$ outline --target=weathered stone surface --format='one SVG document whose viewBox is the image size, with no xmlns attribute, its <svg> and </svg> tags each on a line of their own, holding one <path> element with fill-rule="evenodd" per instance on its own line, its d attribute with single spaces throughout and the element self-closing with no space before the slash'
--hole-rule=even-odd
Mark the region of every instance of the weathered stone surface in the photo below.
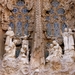
<svg viewBox="0 0 75 75">
<path fill-rule="evenodd" d="M 74 30 L 75 24 L 75 0 L 0 0 L 0 39 L 0 58 L 2 58 L 0 61 L 0 75 L 75 75 L 75 36 L 75 28 Z M 10 25 L 11 27 L 13 29 L 8 32 L 9 31 L 6 31 Z M 15 39 L 18 41 L 13 41 L 13 39 Z M 67 28 L 67 31 L 65 31 L 65 28 Z M 5 37 L 4 36 L 5 33 L 7 33 Z M 52 41 L 56 40 L 55 41 L 55 42 Z M 4 44 L 5 42 L 5 46 Z M 2 56 L 3 54 L 3 58 Z M 25 35 L 27 36 L 24 36 Z"/>
</svg>

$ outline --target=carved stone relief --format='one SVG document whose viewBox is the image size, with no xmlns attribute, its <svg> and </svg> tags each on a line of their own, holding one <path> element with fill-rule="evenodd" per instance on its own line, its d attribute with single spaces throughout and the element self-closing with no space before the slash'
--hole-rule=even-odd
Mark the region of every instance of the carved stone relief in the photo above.
<svg viewBox="0 0 75 75">
<path fill-rule="evenodd" d="M 75 36 L 75 28 L 74 30 L 75 24 L 74 26 L 75 22 L 75 9 L 74 4 L 75 6 L 75 1 L 73 0 L 34 0 L 1 0 L 0 3 L 0 25 L 1 23 L 0 32 L 1 30 L 0 39 L 0 53 L 4 47 L 5 52 L 5 55 L 4 53 L 3 58 L 0 62 L 0 75 L 75 75 Z M 2 44 L 5 43 L 5 45 Z M 3 47 L 1 47 L 2 45 Z"/>
</svg>

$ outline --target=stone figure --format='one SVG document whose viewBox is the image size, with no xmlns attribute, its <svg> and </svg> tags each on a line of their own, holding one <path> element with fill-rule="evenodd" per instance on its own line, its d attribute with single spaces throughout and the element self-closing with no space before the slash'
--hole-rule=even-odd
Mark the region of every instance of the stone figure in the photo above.
<svg viewBox="0 0 75 75">
<path fill-rule="evenodd" d="M 74 62 L 75 55 L 74 46 L 74 42 L 73 33 L 71 29 L 70 28 L 65 30 L 67 31 L 63 33 L 63 37 L 64 45 L 64 53 L 63 60 L 65 60 L 65 62 Z"/>
<path fill-rule="evenodd" d="M 27 39 L 28 37 L 26 34 L 23 38 L 22 45 L 23 50 L 22 50 L 28 58 L 29 52 L 29 47 L 28 49 L 29 43 Z"/>
<path fill-rule="evenodd" d="M 27 63 L 28 65 L 28 61 L 29 51 L 29 47 L 28 49 L 29 44 L 27 39 L 28 37 L 26 34 L 23 38 L 22 44 L 22 48 L 21 49 L 19 58 L 23 63 Z"/>
<path fill-rule="evenodd" d="M 61 58 L 62 54 L 62 50 L 58 43 L 57 43 L 54 39 L 53 44 L 50 45 L 50 50 L 49 48 L 50 52 L 49 50 L 49 55 L 46 59 L 47 63 L 48 61 L 52 61 L 59 60 Z"/>
<path fill-rule="evenodd" d="M 21 74 L 28 75 L 29 71 L 29 63 L 28 59 L 29 51 L 29 47 L 28 49 L 29 44 L 27 38 L 29 37 L 26 35 L 20 38 L 23 38 L 22 45 L 22 46 L 19 57 L 18 56 L 19 64 L 18 62 L 20 69 L 20 71 L 23 73 Z"/>
<path fill-rule="evenodd" d="M 53 43 L 54 47 L 54 55 L 59 58 L 62 56 L 62 49 L 56 41 L 54 39 Z"/>
<path fill-rule="evenodd" d="M 54 51 L 54 50 L 53 46 L 54 48 L 53 44 L 50 44 L 50 49 L 48 49 L 50 55 L 52 55 Z"/>
<path fill-rule="evenodd" d="M 49 53 L 49 55 L 46 59 L 46 62 L 48 62 L 53 56 L 54 49 L 53 46 L 54 48 L 53 44 L 50 44 L 50 48 L 48 49 Z"/>
<path fill-rule="evenodd" d="M 16 45 L 17 41 L 18 40 L 15 40 L 12 42 L 7 46 L 5 46 L 5 50 L 6 52 L 4 56 L 4 59 L 8 60 L 6 59 L 11 58 L 15 58 Z"/>
<path fill-rule="evenodd" d="M 12 27 L 9 27 L 7 32 L 5 33 L 6 37 L 7 35 L 5 45 L 10 45 L 12 41 L 13 35 L 14 37 L 14 33 L 11 28 Z"/>
<path fill-rule="evenodd" d="M 64 49 L 65 51 L 68 50 L 74 49 L 74 42 L 73 33 L 71 29 L 68 30 L 66 27 L 64 33 L 62 33 L 64 45 Z"/>
<path fill-rule="evenodd" d="M 64 46 L 64 50 L 68 50 L 69 49 L 69 45 L 68 40 L 69 42 L 68 38 L 69 34 L 68 36 L 68 30 L 69 29 L 65 28 L 63 33 L 61 33 L 63 38 Z"/>
<path fill-rule="evenodd" d="M 74 54 L 74 42 L 73 33 L 71 29 L 69 28 L 68 30 L 66 27 L 64 33 L 62 33 L 64 45 L 64 51 L 66 55 L 72 57 Z"/>
<path fill-rule="evenodd" d="M 69 33 L 69 38 L 68 36 L 69 40 L 69 49 L 72 50 L 73 49 L 74 51 L 74 42 L 73 33 L 71 29 L 69 27 L 68 35 Z"/>
<path fill-rule="evenodd" d="M 17 65 L 15 57 L 16 47 L 17 40 L 16 39 L 7 46 L 5 46 L 6 54 L 5 52 L 4 57 L 2 63 L 2 67 L 3 67 L 6 72 L 7 70 L 6 75 L 11 75 L 13 72 L 13 75 L 14 75 L 15 71 L 16 68 L 16 71 L 19 69 Z"/>
<path fill-rule="evenodd" d="M 28 64 L 28 58 L 26 54 L 25 55 L 26 49 L 25 48 L 21 48 L 20 54 L 18 58 L 19 58 L 19 59 L 22 64 L 22 65 L 27 64 Z"/>
</svg>

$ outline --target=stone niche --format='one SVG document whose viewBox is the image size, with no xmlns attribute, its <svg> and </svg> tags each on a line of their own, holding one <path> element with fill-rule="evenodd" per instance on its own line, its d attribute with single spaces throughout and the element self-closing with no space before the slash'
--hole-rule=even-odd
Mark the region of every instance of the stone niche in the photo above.
<svg viewBox="0 0 75 75">
<path fill-rule="evenodd" d="M 0 0 L 0 39 L 0 75 L 43 75 L 75 75 L 75 6 L 75 0 Z"/>
</svg>

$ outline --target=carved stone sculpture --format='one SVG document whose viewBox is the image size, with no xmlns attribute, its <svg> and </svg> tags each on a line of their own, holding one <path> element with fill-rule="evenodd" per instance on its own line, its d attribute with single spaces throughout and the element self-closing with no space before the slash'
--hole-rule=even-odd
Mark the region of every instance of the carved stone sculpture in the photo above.
<svg viewBox="0 0 75 75">
<path fill-rule="evenodd" d="M 74 44 L 73 33 L 71 29 L 67 30 L 69 29 L 65 28 L 65 32 L 62 34 L 63 38 L 64 46 L 64 51 L 67 56 L 73 57 L 74 55 Z"/>
<path fill-rule="evenodd" d="M 69 29 L 68 33 L 67 31 L 68 35 L 67 40 L 67 44 L 68 50 L 67 48 L 64 52 L 63 60 L 65 60 L 65 62 L 74 62 L 75 55 L 74 46 L 74 42 L 73 33 L 71 29 Z"/>
<path fill-rule="evenodd" d="M 28 64 L 28 58 L 26 54 L 25 56 L 25 49 L 23 48 L 21 48 L 21 51 L 19 57 L 18 57 L 20 61 L 22 64 L 23 65 L 24 64 Z"/>
<path fill-rule="evenodd" d="M 28 69 L 29 71 L 29 63 L 28 59 L 29 51 L 29 47 L 28 49 L 29 44 L 27 38 L 29 37 L 26 35 L 23 37 L 22 46 L 19 57 L 18 56 L 19 63 L 17 64 L 21 65 L 18 67 L 20 67 L 20 71 L 25 75 L 29 73 Z"/>
<path fill-rule="evenodd" d="M 61 58 L 62 54 L 62 50 L 58 43 L 57 43 L 54 39 L 53 44 L 50 45 L 50 49 L 48 50 L 50 50 L 49 55 L 46 59 L 48 61 L 57 61 Z"/>
<path fill-rule="evenodd" d="M 49 53 L 49 55 L 46 59 L 46 63 L 47 62 L 53 57 L 54 48 L 53 44 L 50 44 L 50 48 L 48 49 Z"/>
<path fill-rule="evenodd" d="M 5 46 L 5 48 L 6 54 L 5 52 L 4 59 L 6 60 L 10 58 L 15 58 L 16 46 L 15 44 L 17 43 L 17 40 L 15 40 L 12 42 L 7 46 Z"/>
<path fill-rule="evenodd" d="M 68 50 L 69 49 L 68 38 L 69 34 L 68 36 L 68 30 L 69 29 L 65 28 L 63 33 L 62 34 L 64 45 L 64 50 Z"/>
<path fill-rule="evenodd" d="M 37 69 L 35 70 L 33 75 L 39 75 L 39 71 L 40 73 L 39 69 Z"/>
<path fill-rule="evenodd" d="M 9 27 L 7 32 L 4 34 L 7 36 L 6 39 L 5 46 L 7 46 L 11 44 L 13 36 L 14 36 L 14 32 L 12 31 L 11 27 Z"/>
<path fill-rule="evenodd" d="M 49 67 L 51 71 L 53 70 L 54 71 L 60 70 L 61 68 L 61 62 L 60 62 L 62 54 L 62 50 L 58 43 L 54 40 L 50 46 L 50 49 L 48 49 L 52 52 L 49 52 L 49 55 L 46 59 L 46 60 L 49 64 Z M 52 72 L 51 72 L 51 73 L 52 73 Z"/>
<path fill-rule="evenodd" d="M 24 52 L 28 59 L 29 51 L 29 47 L 28 49 L 29 43 L 27 39 L 28 37 L 26 34 L 23 38 L 22 45 L 22 50 L 20 51 Z"/>
<path fill-rule="evenodd" d="M 27 38 L 29 37 L 26 35 L 23 37 L 22 46 L 19 57 L 18 57 L 19 59 L 22 63 L 22 65 L 25 64 L 23 65 L 28 64 L 28 60 L 29 52 L 29 47 L 28 49 L 29 44 Z"/>
<path fill-rule="evenodd" d="M 16 61 L 15 57 L 16 47 L 17 40 L 12 41 L 14 42 L 10 41 L 12 42 L 8 44 L 10 45 L 6 45 L 5 48 L 6 54 L 5 52 L 4 57 L 2 63 L 2 67 L 3 67 L 6 72 L 7 70 L 7 73 L 5 74 L 9 75 L 15 72 L 15 69 L 18 69 L 16 65 Z M 10 39 L 9 38 L 9 40 L 10 40 Z M 13 64 L 14 64 L 14 65 L 13 66 Z"/>
<path fill-rule="evenodd" d="M 69 33 L 69 50 L 73 49 L 74 51 L 74 42 L 73 33 L 71 29 L 69 27 L 68 35 Z"/>
<path fill-rule="evenodd" d="M 33 6 L 33 0 L 29 1 L 30 0 L 25 0 L 26 6 L 28 10 L 31 10 Z"/>
<path fill-rule="evenodd" d="M 54 40 L 53 42 L 54 48 L 54 55 L 57 59 L 58 60 L 61 58 L 62 54 L 62 50 L 58 43 Z"/>
<path fill-rule="evenodd" d="M 0 38 L 0 56 L 3 56 L 4 52 L 4 46 L 6 51 L 6 52 L 0 64 L 0 75 L 75 75 L 75 68 L 74 47 L 73 33 L 72 33 L 71 29 L 65 29 L 65 31 L 64 30 L 65 27 L 70 28 L 75 28 L 75 0 L 0 0 Z M 18 43 L 16 47 L 15 44 L 12 46 L 14 42 L 15 41 L 12 41 L 14 35 L 12 30 L 10 30 L 9 34 L 10 35 L 6 34 L 7 38 L 6 36 L 5 46 L 4 45 L 4 41 L 5 39 L 3 39 L 5 31 L 6 31 L 9 25 L 11 26 L 14 31 L 16 35 L 15 36 L 19 38 L 16 39 L 18 39 L 25 34 L 26 34 L 30 33 L 31 37 L 27 38 L 24 38 L 23 36 L 23 41 Z M 59 43 L 59 44 L 55 41 L 54 40 L 52 44 L 50 44 L 50 48 L 48 49 L 49 53 L 49 55 L 46 59 L 46 64 L 45 62 L 45 58 L 44 53 L 46 56 L 45 51 L 45 43 L 49 43 L 47 45 L 52 42 L 55 38 Z M 17 58 L 13 57 L 15 56 L 15 50 L 17 46 L 16 54 L 20 52 L 19 56 Z M 62 43 L 62 39 L 60 33 L 61 30 L 65 32 L 63 33 L 62 32 L 63 37 L 63 41 L 64 45 Z M 43 34 L 46 32 L 50 34 L 49 35 L 45 34 L 47 35 Z M 62 55 L 62 49 L 65 50 L 64 51 Z M 18 36 L 18 34 L 22 34 L 20 35 Z M 29 60 L 28 62 L 28 58 L 29 56 Z M 30 48 L 27 46 L 29 45 Z M 29 49 L 30 49 L 30 51 L 29 53 Z M 22 44 L 22 48 L 21 46 Z M 61 47 L 59 46 L 61 45 Z M 21 51 L 20 49 L 21 47 Z M 74 38 L 75 40 L 75 37 Z M 28 42 L 30 43 L 27 43 Z"/>
<path fill-rule="evenodd" d="M 64 45 L 64 50 L 69 50 L 74 49 L 74 44 L 73 33 L 71 29 L 68 30 L 66 27 L 65 30 L 63 34 L 62 33 Z"/>
<path fill-rule="evenodd" d="M 11 28 L 12 27 L 9 27 L 7 32 L 5 33 L 6 37 L 5 48 L 6 54 L 5 52 L 4 58 L 6 59 L 10 57 L 15 57 L 15 52 L 16 48 L 15 44 L 17 43 L 17 40 L 12 41 L 14 34 L 14 33 Z"/>
<path fill-rule="evenodd" d="M 14 9 L 13 8 L 13 6 L 14 0 L 10 0 L 12 1 L 8 0 L 7 4 L 7 8 L 10 10 Z"/>
</svg>

